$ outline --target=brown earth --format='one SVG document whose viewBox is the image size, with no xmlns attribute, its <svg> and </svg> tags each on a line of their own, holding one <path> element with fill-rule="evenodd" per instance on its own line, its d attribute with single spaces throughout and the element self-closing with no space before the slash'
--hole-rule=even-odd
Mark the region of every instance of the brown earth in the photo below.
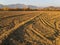
<svg viewBox="0 0 60 45">
<path fill-rule="evenodd" d="M 60 45 L 60 40 L 59 42 L 60 38 L 59 36 L 60 34 L 60 11 L 0 11 L 0 41 L 1 45 Z"/>
</svg>

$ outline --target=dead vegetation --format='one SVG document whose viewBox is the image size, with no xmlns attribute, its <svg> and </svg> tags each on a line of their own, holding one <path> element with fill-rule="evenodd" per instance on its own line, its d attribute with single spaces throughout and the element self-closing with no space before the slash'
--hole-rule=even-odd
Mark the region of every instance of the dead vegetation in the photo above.
<svg viewBox="0 0 60 45">
<path fill-rule="evenodd" d="M 37 45 L 55 45 L 55 42 L 58 37 L 60 33 L 59 23 L 56 22 L 59 22 L 60 16 L 60 12 L 58 11 L 40 11 L 42 12 L 38 11 L 33 11 L 35 12 L 15 12 L 17 13 L 13 12 L 0 12 L 1 16 L 0 14 L 1 18 L 0 16 L 0 41 L 1 41 L 3 45 L 5 44 L 6 45 L 10 44 L 11 45 L 21 45 L 19 44 L 24 45 L 34 45 L 32 44 Z"/>
</svg>

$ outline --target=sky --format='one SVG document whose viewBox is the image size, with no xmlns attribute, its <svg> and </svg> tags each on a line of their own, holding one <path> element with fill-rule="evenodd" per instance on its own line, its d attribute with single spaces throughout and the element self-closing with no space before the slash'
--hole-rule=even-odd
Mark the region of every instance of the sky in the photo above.
<svg viewBox="0 0 60 45">
<path fill-rule="evenodd" d="M 8 5 L 11 4 L 24 4 L 29 5 L 40 6 L 38 7 L 42 6 L 40 7 L 52 6 L 59 6 L 60 8 L 60 0 L 0 0 L 0 4 Z"/>
</svg>

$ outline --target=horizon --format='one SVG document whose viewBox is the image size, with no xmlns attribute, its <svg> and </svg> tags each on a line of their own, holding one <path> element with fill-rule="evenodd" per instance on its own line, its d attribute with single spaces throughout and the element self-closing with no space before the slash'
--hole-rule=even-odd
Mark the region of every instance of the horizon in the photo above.
<svg viewBox="0 0 60 45">
<path fill-rule="evenodd" d="M 31 5 L 41 7 L 46 7 L 51 6 L 60 7 L 60 0 L 44 0 L 46 1 L 42 0 L 1 0 L 0 3 L 1 4 L 5 5 L 18 4 Z M 8 3 L 7 4 L 7 2 L 8 2 Z"/>
</svg>

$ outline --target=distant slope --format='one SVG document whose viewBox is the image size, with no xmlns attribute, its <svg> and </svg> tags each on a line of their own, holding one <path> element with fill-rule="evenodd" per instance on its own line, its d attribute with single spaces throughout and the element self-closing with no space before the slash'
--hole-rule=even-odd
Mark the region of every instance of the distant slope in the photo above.
<svg viewBox="0 0 60 45">
<path fill-rule="evenodd" d="M 5 6 L 1 4 L 0 3 L 0 8 L 3 8 Z"/>
<path fill-rule="evenodd" d="M 20 4 L 16 4 L 4 5 L 0 4 L 0 8 L 8 7 L 9 8 L 27 8 L 34 9 L 45 10 L 60 10 L 60 7 L 51 6 L 45 7 L 41 7 L 30 5 Z"/>
<path fill-rule="evenodd" d="M 6 7 L 11 8 L 28 8 L 28 7 L 32 9 L 34 9 L 39 8 L 39 7 L 31 5 L 27 5 L 21 4 L 16 4 L 4 5 L 0 4 L 0 8 Z"/>
</svg>

